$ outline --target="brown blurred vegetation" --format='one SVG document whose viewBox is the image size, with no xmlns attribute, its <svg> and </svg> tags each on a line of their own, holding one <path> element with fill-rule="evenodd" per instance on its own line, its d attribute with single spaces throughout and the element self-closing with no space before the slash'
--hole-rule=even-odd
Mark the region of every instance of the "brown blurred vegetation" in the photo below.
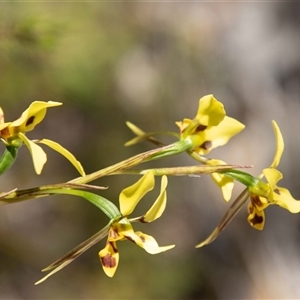
<svg viewBox="0 0 300 300">
<path fill-rule="evenodd" d="M 148 149 L 152 145 L 142 144 L 127 149 L 122 145 L 133 136 L 124 124 L 128 119 L 147 131 L 164 130 L 176 130 L 174 122 L 195 115 L 199 98 L 210 93 L 224 103 L 228 114 L 246 124 L 246 129 L 226 146 L 211 153 L 211 157 L 225 160 L 229 163 L 254 164 L 253 174 L 257 174 L 272 161 L 275 145 L 271 122 L 274 118 L 282 130 L 286 146 L 280 169 L 286 175 L 281 183 L 300 199 L 299 181 L 300 167 L 298 156 L 300 143 L 298 119 L 300 114 L 300 38 L 299 34 L 300 8 L 297 2 L 265 3 L 234 3 L 226 2 L 198 3 L 154 3 L 138 2 L 60 3 L 54 2 L 32 3 L 7 3 L 0 5 L 0 104 L 6 115 L 6 121 L 13 120 L 34 100 L 59 101 L 65 104 L 61 107 L 49 109 L 46 119 L 29 136 L 35 138 L 45 137 L 57 141 L 73 152 L 83 164 L 87 172 L 91 172 Z M 39 271 L 100 229 L 107 221 L 105 216 L 89 203 L 73 197 L 57 196 L 1 207 L 0 216 L 0 299 L 242 299 L 299 298 L 300 262 L 299 256 L 300 218 L 274 206 L 268 209 L 265 230 L 257 232 L 246 223 L 246 207 L 214 243 L 201 249 L 194 248 L 217 224 L 229 206 L 222 200 L 220 192 L 206 175 L 200 178 L 169 178 L 168 208 L 161 219 L 140 229 L 156 237 L 161 245 L 176 243 L 176 249 L 156 256 L 149 255 L 131 243 L 119 243 L 121 259 L 117 273 L 113 279 L 107 278 L 102 271 L 97 253 L 104 246 L 104 241 L 95 246 L 66 268 L 39 286 L 32 285 L 44 275 Z M 16 187 L 20 189 L 51 183 L 66 181 L 78 176 L 70 164 L 57 154 L 47 149 L 48 161 L 41 176 L 35 175 L 28 151 L 22 148 L 17 162 L 1 179 L 1 189 L 5 191 Z M 110 187 L 102 195 L 117 202 L 119 191 L 137 178 L 130 176 L 104 178 L 94 183 Z M 181 156 L 155 162 L 150 166 L 169 166 L 194 164 L 187 156 Z M 243 188 L 237 184 L 235 195 Z"/>
</svg>

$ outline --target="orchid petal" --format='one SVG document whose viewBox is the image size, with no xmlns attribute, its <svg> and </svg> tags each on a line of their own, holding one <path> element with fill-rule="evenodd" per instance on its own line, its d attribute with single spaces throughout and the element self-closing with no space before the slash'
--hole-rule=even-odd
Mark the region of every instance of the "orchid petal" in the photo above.
<svg viewBox="0 0 300 300">
<path fill-rule="evenodd" d="M 113 224 L 109 233 L 108 240 L 111 241 L 119 241 L 127 238 L 128 237 L 132 238 L 133 240 L 135 239 L 134 232 L 133 228 L 131 224 L 127 218 L 122 218 L 121 220 Z"/>
<path fill-rule="evenodd" d="M 270 186 L 271 191 L 273 191 L 276 187 L 277 182 L 283 178 L 283 176 L 281 172 L 280 172 L 276 169 L 271 168 L 267 168 L 263 170 L 263 173 L 266 179 Z"/>
<path fill-rule="evenodd" d="M 152 171 L 149 171 L 135 183 L 132 185 L 122 190 L 119 197 L 120 210 L 123 215 L 124 216 L 128 216 L 134 210 L 136 206 L 146 193 L 147 193 L 154 188 L 155 181 L 154 179 L 154 175 Z"/>
<path fill-rule="evenodd" d="M 199 106 L 196 117 L 195 118 L 201 125 L 208 126 L 216 126 L 222 121 L 225 116 L 226 113 L 223 104 L 213 97 L 213 95 L 206 95 L 199 100 Z"/>
<path fill-rule="evenodd" d="M 142 242 L 142 246 L 140 247 L 144 248 L 145 251 L 151 254 L 157 254 L 171 249 L 175 247 L 175 245 L 172 245 L 160 247 L 156 241 L 152 236 L 148 235 L 145 234 L 139 231 L 134 233 L 140 238 Z"/>
<path fill-rule="evenodd" d="M 270 168 L 275 168 L 279 165 L 284 149 L 284 142 L 283 137 L 281 133 L 280 129 L 275 121 L 273 119 L 272 123 L 276 139 L 276 150 L 274 158 Z"/>
<path fill-rule="evenodd" d="M 161 216 L 165 209 L 167 200 L 167 194 L 166 189 L 168 181 L 166 176 L 162 176 L 161 182 L 161 186 L 160 193 L 158 197 L 152 206 L 143 217 L 143 222 L 151 222 L 155 220 Z"/>
<path fill-rule="evenodd" d="M 46 145 L 61 154 L 70 161 L 73 165 L 78 171 L 82 176 L 85 176 L 85 173 L 83 168 L 81 164 L 75 157 L 75 156 L 66 149 L 60 145 L 60 144 L 50 140 L 46 139 L 40 139 L 42 140 L 38 140 L 37 143 L 41 143 Z"/>
<path fill-rule="evenodd" d="M 4 113 L 1 107 L 0 108 L 0 124 L 4 124 L 5 122 Z"/>
<path fill-rule="evenodd" d="M 274 204 L 278 205 L 288 210 L 292 213 L 299 213 L 300 211 L 300 201 L 293 198 L 288 189 L 283 188 L 279 187 L 276 187 L 273 194 L 274 200 Z"/>
<path fill-rule="evenodd" d="M 10 126 L 13 127 L 18 127 L 18 132 L 22 132 L 24 133 L 33 130 L 35 126 L 41 122 L 44 118 L 46 114 L 47 108 L 55 106 L 63 105 L 59 102 L 47 101 L 49 102 L 39 101 L 34 101 L 22 114 L 20 118 L 14 121 Z"/>
<path fill-rule="evenodd" d="M 113 277 L 117 269 L 119 261 L 119 251 L 118 253 L 116 242 L 107 242 L 107 243 L 104 249 L 103 249 L 98 253 L 103 269 L 107 276 L 112 277 Z"/>
<path fill-rule="evenodd" d="M 184 119 L 182 120 L 184 121 L 178 121 L 174 123 L 179 127 L 181 135 L 185 130 L 191 123 L 192 121 L 193 120 L 186 118 Z"/>
<path fill-rule="evenodd" d="M 41 174 L 43 167 L 47 160 L 47 156 L 43 149 L 41 147 L 37 145 L 33 142 L 28 139 L 24 134 L 20 132 L 18 135 L 21 140 L 22 138 L 22 140 L 29 150 L 31 154 L 33 160 L 34 168 L 37 174 Z"/>
<path fill-rule="evenodd" d="M 211 176 L 214 181 L 221 189 L 221 190 L 224 200 L 228 202 L 231 199 L 233 187 L 234 187 L 234 180 L 222 174 L 218 173 L 212 173 Z"/>
<path fill-rule="evenodd" d="M 248 209 L 249 215 L 247 219 L 250 225 L 256 229 L 259 230 L 263 230 L 263 229 L 265 222 L 265 214 L 263 210 L 259 211 L 256 207 L 256 206 L 252 204 L 252 202 L 251 201 L 248 205 Z"/>
<path fill-rule="evenodd" d="M 216 172 L 211 174 L 212 178 L 217 185 L 221 188 L 221 190 L 224 200 L 228 202 L 231 198 L 232 192 L 234 185 L 234 180 L 225 175 L 221 174 Z M 206 162 L 206 165 L 214 166 L 219 165 L 226 165 L 226 163 L 224 161 L 215 159 L 211 159 Z"/>
<path fill-rule="evenodd" d="M 204 155 L 209 153 L 212 149 L 225 145 L 230 139 L 241 131 L 245 128 L 245 125 L 244 125 L 238 121 L 232 118 L 225 116 L 222 122 L 217 126 L 211 127 L 206 129 L 205 132 L 205 137 L 202 145 L 196 150 L 200 155 Z"/>
</svg>

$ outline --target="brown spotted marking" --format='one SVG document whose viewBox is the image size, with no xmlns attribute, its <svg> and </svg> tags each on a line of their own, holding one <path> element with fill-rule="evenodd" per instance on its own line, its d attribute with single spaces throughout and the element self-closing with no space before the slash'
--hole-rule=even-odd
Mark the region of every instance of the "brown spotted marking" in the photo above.
<svg viewBox="0 0 300 300">
<path fill-rule="evenodd" d="M 254 226 L 258 224 L 262 224 L 264 220 L 264 219 L 263 217 L 256 214 L 255 214 L 253 218 L 251 220 L 251 224 Z"/>
<path fill-rule="evenodd" d="M 111 254 L 107 254 L 103 257 L 101 257 L 101 261 L 104 267 L 108 268 L 112 268 L 116 267 L 117 263 L 116 264 L 116 260 Z"/>
<path fill-rule="evenodd" d="M 1 130 L 0 134 L 1 138 L 2 138 L 6 140 L 12 135 L 10 133 L 8 127 L 5 127 L 5 128 Z"/>
<path fill-rule="evenodd" d="M 206 150 L 210 150 L 208 149 L 212 148 L 212 142 L 210 141 L 206 141 L 199 147 Z"/>
<path fill-rule="evenodd" d="M 254 206 L 253 205 L 249 205 L 248 208 L 248 213 L 251 214 L 254 212 Z"/>
<path fill-rule="evenodd" d="M 279 189 L 275 188 L 273 191 L 277 194 L 280 195 L 280 193 Z"/>
<path fill-rule="evenodd" d="M 259 196 L 258 196 L 254 194 L 251 195 L 251 200 L 254 206 L 260 207 L 264 205 L 263 204 L 260 199 Z"/>
<path fill-rule="evenodd" d="M 30 125 L 34 122 L 35 116 L 31 116 L 26 122 L 25 126 L 29 126 Z"/>
<path fill-rule="evenodd" d="M 139 236 L 142 242 L 145 243 L 146 240 L 144 236 Z"/>
<path fill-rule="evenodd" d="M 195 132 L 199 132 L 203 131 L 208 127 L 206 126 L 201 124 L 197 126 L 195 130 Z"/>
</svg>

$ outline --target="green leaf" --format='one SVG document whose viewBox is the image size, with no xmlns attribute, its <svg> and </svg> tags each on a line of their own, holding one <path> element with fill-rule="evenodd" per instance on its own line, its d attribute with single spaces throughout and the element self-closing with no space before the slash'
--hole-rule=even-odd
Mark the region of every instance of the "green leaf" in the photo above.
<svg viewBox="0 0 300 300">
<path fill-rule="evenodd" d="M 47 189 L 46 193 L 51 194 L 65 194 L 78 196 L 84 198 L 104 212 L 110 219 L 114 219 L 118 218 L 122 216 L 120 211 L 119 210 L 112 202 L 101 196 L 93 193 L 81 190 L 67 189 Z"/>
<path fill-rule="evenodd" d="M 19 147 L 9 146 L 7 146 L 1 158 L 0 159 L 0 176 L 12 166 L 16 159 Z"/>
</svg>

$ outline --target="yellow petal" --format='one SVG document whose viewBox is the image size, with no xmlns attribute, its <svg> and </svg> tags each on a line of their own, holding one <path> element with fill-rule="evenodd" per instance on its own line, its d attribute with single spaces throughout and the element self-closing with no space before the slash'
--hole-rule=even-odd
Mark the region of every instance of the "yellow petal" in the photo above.
<svg viewBox="0 0 300 300">
<path fill-rule="evenodd" d="M 152 206 L 147 212 L 144 216 L 143 219 L 144 222 L 151 222 L 155 220 L 161 216 L 165 209 L 167 200 L 167 194 L 166 190 L 167 184 L 168 183 L 167 176 L 162 176 L 161 182 L 161 186 L 160 193 L 158 197 Z"/>
<path fill-rule="evenodd" d="M 231 199 L 233 187 L 234 187 L 234 180 L 222 174 L 216 173 L 212 173 L 211 175 L 214 181 L 221 189 L 221 190 L 224 200 L 228 202 Z"/>
<path fill-rule="evenodd" d="M 181 135 L 184 132 L 187 127 L 191 124 L 192 120 L 190 119 L 185 118 L 185 119 L 182 120 L 184 121 L 179 121 L 174 123 L 179 127 Z"/>
<path fill-rule="evenodd" d="M 107 242 L 105 248 L 98 253 L 103 269 L 107 276 L 112 277 L 113 277 L 115 273 L 118 266 L 119 260 L 119 251 L 118 253 L 116 242 Z"/>
<path fill-rule="evenodd" d="M 276 150 L 274 158 L 270 168 L 275 168 L 279 165 L 284 149 L 284 142 L 283 137 L 279 128 L 276 122 L 273 119 L 272 123 L 276 139 Z"/>
<path fill-rule="evenodd" d="M 70 161 L 73 165 L 78 171 L 82 176 L 85 176 L 85 173 L 83 168 L 81 164 L 78 160 L 76 160 L 75 156 L 66 149 L 59 144 L 53 141 L 46 139 L 42 139 L 38 141 L 37 142 L 37 143 L 41 143 L 46 145 L 61 154 Z"/>
<path fill-rule="evenodd" d="M 127 218 L 125 218 L 127 217 L 123 218 L 117 222 L 112 224 L 111 229 L 109 232 L 108 236 L 108 240 L 111 241 L 118 241 L 126 239 L 128 237 L 132 237 L 133 241 L 134 240 L 135 236 L 133 228 L 131 224 Z"/>
<path fill-rule="evenodd" d="M 5 122 L 4 113 L 1 107 L 0 108 L 0 124 L 6 123 Z"/>
<path fill-rule="evenodd" d="M 33 160 L 34 168 L 37 174 L 41 174 L 43 167 L 47 160 L 47 156 L 46 154 L 41 147 L 37 145 L 28 139 L 24 134 L 20 132 L 18 135 L 22 140 L 29 150 L 31 154 Z"/>
<path fill-rule="evenodd" d="M 230 139 L 241 131 L 245 128 L 245 125 L 244 125 L 238 121 L 232 118 L 225 116 L 222 122 L 217 126 L 212 127 L 208 128 L 204 131 L 205 133 L 205 137 L 202 145 L 200 145 L 199 150 L 197 148 L 197 153 L 201 154 L 199 155 L 204 155 L 208 154 L 211 150 L 217 147 L 225 145 Z"/>
<path fill-rule="evenodd" d="M 135 208 L 138 203 L 144 195 L 154 188 L 155 180 L 154 181 L 154 176 L 152 171 L 149 171 L 134 184 L 122 190 L 119 197 L 120 210 L 123 215 L 124 216 L 128 216 Z"/>
<path fill-rule="evenodd" d="M 276 187 L 273 192 L 274 204 L 278 205 L 288 210 L 292 213 L 299 213 L 300 211 L 300 201 L 293 198 L 288 189 L 283 188 L 279 187 Z"/>
<path fill-rule="evenodd" d="M 11 131 L 9 127 L 11 123 L 12 122 L 10 122 L 6 123 L 0 124 L 0 138 L 6 141 L 7 142 L 9 138 L 14 134 L 12 133 L 11 132 Z"/>
<path fill-rule="evenodd" d="M 11 123 L 10 127 L 18 127 L 18 132 L 21 132 L 25 133 L 25 132 L 33 130 L 35 126 L 41 122 L 44 118 L 46 114 L 47 108 L 55 106 L 63 105 L 59 102 L 47 101 L 49 102 L 39 101 L 34 101 L 22 114 L 20 118 Z"/>
<path fill-rule="evenodd" d="M 263 170 L 263 173 L 266 179 L 270 186 L 271 191 L 273 191 L 275 189 L 277 182 L 283 178 L 283 174 L 276 169 L 271 168 L 267 168 Z"/>
<path fill-rule="evenodd" d="M 250 225 L 256 229 L 259 230 L 263 230 L 263 229 L 265 222 L 265 215 L 263 210 L 261 211 L 260 211 L 250 202 L 248 205 L 248 209 L 249 215 L 247 219 Z"/>
<path fill-rule="evenodd" d="M 224 200 L 228 202 L 231 198 L 232 192 L 234 185 L 234 180 L 222 174 L 218 173 L 212 173 L 211 176 L 214 181 L 221 189 L 221 190 Z M 207 161 L 206 164 L 212 166 L 221 165 L 225 165 L 227 164 L 223 161 L 221 160 L 211 159 Z"/>
<path fill-rule="evenodd" d="M 196 117 L 195 118 L 201 125 L 210 126 L 216 126 L 222 121 L 226 114 L 223 104 L 213 97 L 213 95 L 206 95 L 199 100 L 199 106 Z"/>
<path fill-rule="evenodd" d="M 142 246 L 140 247 L 144 248 L 145 251 L 151 254 L 157 254 L 171 249 L 175 247 L 175 245 L 172 245 L 160 247 L 156 241 L 152 236 L 144 234 L 145 233 L 139 232 L 134 233 L 140 238 L 142 242 Z"/>
</svg>

